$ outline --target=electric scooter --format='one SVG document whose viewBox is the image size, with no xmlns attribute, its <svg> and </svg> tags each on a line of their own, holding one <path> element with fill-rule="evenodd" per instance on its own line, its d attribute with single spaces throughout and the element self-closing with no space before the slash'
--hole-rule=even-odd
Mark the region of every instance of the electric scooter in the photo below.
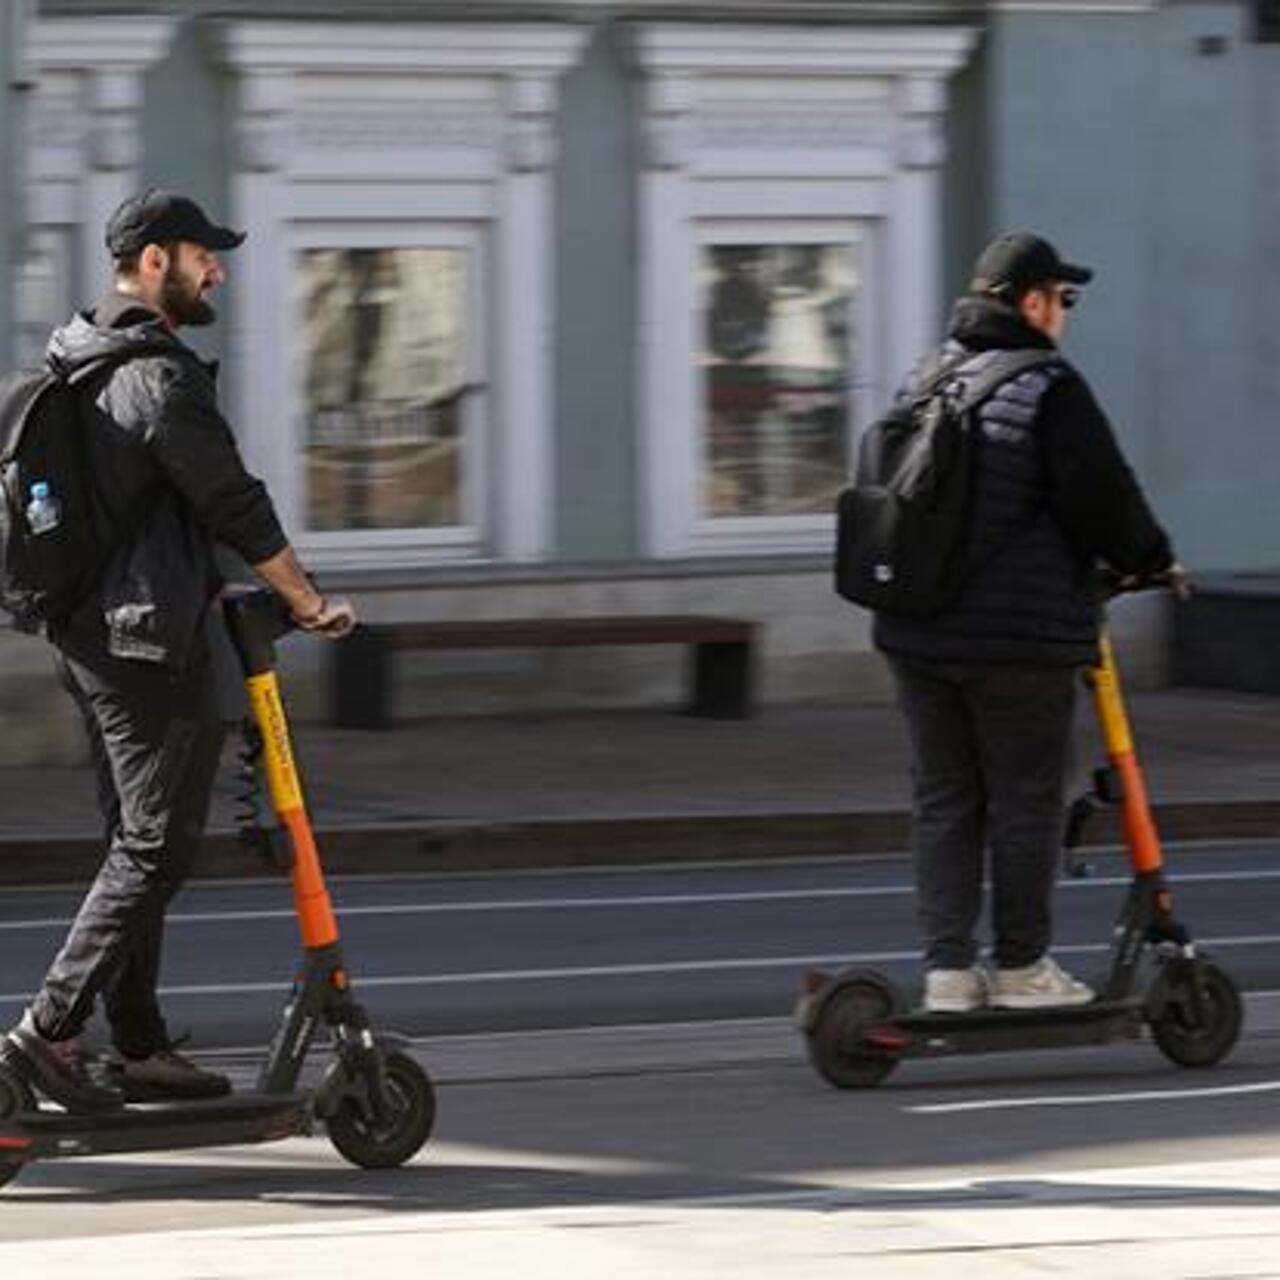
<svg viewBox="0 0 1280 1280">
<path fill-rule="evenodd" d="M 1183 1067 L 1208 1067 L 1226 1058 L 1238 1039 L 1243 1019 L 1242 1001 L 1235 980 L 1197 948 L 1186 928 L 1175 916 L 1173 896 L 1163 870 L 1162 850 L 1135 749 L 1110 638 L 1104 630 L 1100 644 L 1100 663 L 1086 672 L 1109 763 L 1094 774 L 1093 793 L 1072 805 L 1064 843 L 1068 870 L 1079 875 L 1086 869 L 1074 856 L 1088 815 L 1105 806 L 1118 804 L 1133 877 L 1115 926 L 1109 970 L 1096 999 L 1084 1005 L 1025 1010 L 987 1008 L 961 1013 L 942 1013 L 906 1008 L 900 994 L 882 973 L 852 967 L 835 973 L 809 971 L 794 1014 L 813 1064 L 822 1077 L 837 1088 L 867 1088 L 881 1083 L 903 1059 L 1101 1045 L 1139 1037 L 1145 1024 L 1159 1050 L 1172 1062 Z M 1152 979 L 1139 991 L 1139 970 L 1148 958 L 1154 963 Z"/>
<path fill-rule="evenodd" d="M 275 643 L 291 626 L 280 599 L 267 590 L 242 590 L 223 597 L 224 616 L 245 676 L 252 722 L 261 741 L 262 762 L 272 807 L 291 848 L 293 897 L 304 951 L 278 1030 L 252 1090 L 209 1100 L 134 1104 L 110 1112 L 72 1113 L 41 1104 L 22 1055 L 8 1039 L 0 1041 L 0 1186 L 33 1160 L 264 1142 L 310 1133 L 321 1122 L 336 1150 L 351 1163 L 367 1169 L 394 1168 L 413 1158 L 430 1136 L 437 1111 L 430 1077 L 394 1038 L 375 1035 L 366 1012 L 355 999 L 299 778 L 275 668 Z M 309 1048 L 322 1027 L 330 1032 L 334 1054 L 315 1088 L 300 1089 L 299 1082 Z"/>
</svg>

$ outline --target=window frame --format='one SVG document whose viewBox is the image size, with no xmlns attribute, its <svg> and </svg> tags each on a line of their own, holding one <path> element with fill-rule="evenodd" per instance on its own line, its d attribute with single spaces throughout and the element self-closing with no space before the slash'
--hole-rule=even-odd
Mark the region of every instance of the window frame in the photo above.
<svg viewBox="0 0 1280 1280">
<path fill-rule="evenodd" d="M 978 47 L 975 28 L 950 26 L 819 28 L 797 25 L 657 23 L 635 26 L 634 57 L 643 77 L 640 104 L 638 382 L 644 552 L 660 560 L 711 554 L 829 553 L 835 515 L 741 517 L 705 522 L 694 494 L 703 426 L 689 371 L 690 354 L 700 343 L 691 295 L 696 256 L 705 224 L 763 221 L 795 229 L 853 223 L 864 247 L 861 335 L 870 344 L 856 370 L 859 414 L 865 425 L 888 400 L 895 382 L 940 334 L 942 170 L 945 159 L 948 81 Z"/>
<path fill-rule="evenodd" d="M 493 490 L 489 460 L 493 452 L 489 386 L 489 352 L 492 345 L 491 319 L 487 308 L 489 239 L 482 224 L 459 221 L 437 221 L 326 219 L 293 222 L 284 237 L 290 334 L 297 333 L 293 268 L 298 254 L 309 250 L 362 248 L 459 249 L 468 253 L 468 324 L 465 357 L 465 385 L 471 389 L 462 400 L 463 433 L 460 504 L 466 518 L 457 527 L 425 528 L 313 530 L 306 527 L 305 436 L 301 390 L 301 344 L 295 342 L 289 351 L 286 397 L 287 445 L 275 449 L 268 482 L 287 527 L 296 530 L 295 540 L 301 551 L 316 553 L 331 565 L 385 564 L 391 556 L 474 556 L 492 542 Z"/>
<path fill-rule="evenodd" d="M 741 245 L 836 245 L 853 247 L 859 281 L 850 319 L 848 415 L 844 427 L 846 465 L 851 466 L 860 434 L 876 411 L 880 380 L 877 344 L 876 231 L 870 219 L 745 218 L 700 218 L 693 228 L 690 297 L 693 314 L 694 345 L 690 353 L 690 435 L 692 476 L 688 487 L 691 506 L 688 521 L 690 550 L 696 553 L 707 551 L 751 551 L 765 541 L 772 550 L 781 545 L 826 543 L 831 527 L 831 514 L 777 515 L 715 517 L 706 512 L 704 496 L 709 460 L 706 380 L 698 358 L 705 330 L 696 277 L 699 255 L 709 247 Z"/>
</svg>

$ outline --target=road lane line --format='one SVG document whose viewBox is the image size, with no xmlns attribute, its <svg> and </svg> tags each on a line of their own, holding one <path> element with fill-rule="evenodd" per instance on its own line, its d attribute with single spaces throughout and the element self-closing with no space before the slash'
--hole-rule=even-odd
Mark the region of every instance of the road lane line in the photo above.
<svg viewBox="0 0 1280 1280">
<path fill-rule="evenodd" d="M 371 905 L 343 905 L 340 901 L 335 905 L 340 918 L 391 915 L 418 915 L 556 910 L 712 905 L 795 900 L 803 901 L 826 897 L 844 898 L 904 896 L 914 892 L 910 885 L 748 891 L 720 893 L 660 894 L 608 897 L 583 897 L 544 899 L 508 899 L 422 903 L 395 903 Z M 292 907 L 218 912 L 173 912 L 165 918 L 169 924 L 195 924 L 290 919 L 295 915 Z M 68 927 L 73 917 L 48 917 L 0 922 L 0 931 Z"/>
<path fill-rule="evenodd" d="M 649 907 L 707 906 L 806 900 L 902 897 L 913 895 L 913 885 L 903 883 L 879 886 L 831 886 L 795 889 L 573 897 L 538 899 L 515 899 L 362 905 L 337 905 L 340 918 L 585 909 L 629 909 Z M 233 911 L 175 912 L 166 917 L 169 925 L 236 923 L 293 919 L 293 908 L 266 908 Z M 1230 883 L 1280 881 L 1280 870 L 1196 873 L 1174 877 L 1174 887 L 1198 883 Z M 73 922 L 71 916 L 0 921 L 0 932 L 67 928 Z M 1058 887 L 1065 891 L 1128 887 L 1131 876 L 1063 880 Z"/>
<path fill-rule="evenodd" d="M 1135 1102 L 1170 1101 L 1280 1092 L 1280 1080 L 1235 1085 L 1077 1095 L 1046 1095 L 1021 1098 L 1000 1098 L 948 1103 L 909 1105 L 901 1109 L 909 1113 L 935 1115 L 1017 1109 L 1101 1105 Z"/>
<path fill-rule="evenodd" d="M 352 985 L 356 989 L 389 987 L 454 985 L 474 983 L 575 980 L 712 971 L 725 971 L 858 963 L 884 963 L 918 959 L 918 950 L 869 953 L 854 957 L 829 955 L 717 959 L 578 967 L 487 971 L 355 978 Z M 160 996 L 198 996 L 227 994 L 280 993 L 290 989 L 287 981 L 237 984 L 169 986 L 160 988 Z M 0 1005 L 30 1001 L 35 993 L 0 995 Z"/>
<path fill-rule="evenodd" d="M 828 966 L 847 966 L 918 961 L 919 952 L 915 949 L 834 955 L 714 958 L 597 966 L 481 971 L 356 978 L 356 988 L 463 985 L 469 983 L 566 981 L 688 973 Z M 179 985 L 160 988 L 161 996 L 199 996 L 286 992 L 289 982 L 269 982 Z M 1230 938 L 1223 937 L 1199 939 L 1200 946 L 1220 948 L 1279 945 L 1280 935 L 1255 935 Z M 1055 946 L 1055 953 L 1083 955 L 1109 952 L 1110 943 Z M 33 998 L 34 993 L 0 994 L 0 1005 L 26 1002 Z"/>
</svg>

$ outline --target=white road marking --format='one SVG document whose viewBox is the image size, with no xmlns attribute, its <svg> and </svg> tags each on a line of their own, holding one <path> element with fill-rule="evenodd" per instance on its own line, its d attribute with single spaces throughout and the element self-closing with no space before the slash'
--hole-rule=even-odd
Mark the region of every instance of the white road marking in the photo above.
<svg viewBox="0 0 1280 1280">
<path fill-rule="evenodd" d="M 720 972 L 777 968 L 836 967 L 918 961 L 918 949 L 845 954 L 801 955 L 759 957 L 709 958 L 674 961 L 575 967 L 562 967 L 360 977 L 354 982 L 356 989 L 445 986 L 505 982 L 570 981 L 707 972 Z M 289 982 L 273 982 L 180 985 L 161 988 L 161 996 L 204 996 L 286 992 Z M 1280 944 L 1280 934 L 1198 939 L 1198 945 L 1220 949 L 1251 946 L 1274 946 Z M 1109 952 L 1109 943 L 1054 946 L 1055 954 L 1093 954 Z M 22 1003 L 33 999 L 34 993 L 0 994 L 0 1005 Z"/>
<path fill-rule="evenodd" d="M 1170 1101 L 1280 1092 L 1280 1081 L 1266 1081 L 1237 1085 L 1092 1094 L 1052 1095 L 1012 1098 L 998 1098 L 950 1103 L 922 1104 L 903 1107 L 904 1111 L 916 1114 L 949 1114 L 1018 1109 L 1102 1105 L 1137 1102 Z"/>
<path fill-rule="evenodd" d="M 918 951 L 867 952 L 860 956 L 827 955 L 736 958 L 592 966 L 448 973 L 424 975 L 401 975 L 356 978 L 353 984 L 356 989 L 416 986 L 439 986 L 475 983 L 575 980 L 697 972 L 708 972 L 825 965 L 834 966 L 855 963 L 884 963 L 917 959 Z M 270 992 L 279 993 L 289 989 L 289 983 L 266 982 L 237 984 L 172 986 L 159 989 L 160 996 L 198 996 Z M 0 995 L 0 1004 L 26 1002 L 33 998 L 34 993 Z"/>
<path fill-rule="evenodd" d="M 576 896 L 540 899 L 508 899 L 360 905 L 337 905 L 340 918 L 535 911 L 542 910 L 627 909 L 655 907 L 710 906 L 807 900 L 910 897 L 915 889 L 908 882 L 874 886 L 821 886 L 812 888 L 602 896 Z M 229 911 L 175 912 L 166 917 L 169 925 L 236 923 L 293 919 L 293 908 L 268 908 Z M 1180 874 L 1173 878 L 1173 887 L 1198 883 L 1236 883 L 1280 881 L 1280 869 Z M 71 915 L 0 921 L 0 932 L 68 928 L 72 921 Z M 1127 887 L 1132 881 L 1128 875 L 1061 880 L 1059 890 L 1066 891 Z"/>
</svg>

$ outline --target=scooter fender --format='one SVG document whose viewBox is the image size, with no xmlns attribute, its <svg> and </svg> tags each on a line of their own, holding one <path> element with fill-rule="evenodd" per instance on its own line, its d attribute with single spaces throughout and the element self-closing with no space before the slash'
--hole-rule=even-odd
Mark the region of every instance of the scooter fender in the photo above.
<svg viewBox="0 0 1280 1280">
<path fill-rule="evenodd" d="M 805 989 L 799 998 L 793 1011 L 793 1023 L 801 1033 L 810 1034 L 817 1028 L 829 1003 L 840 991 L 856 983 L 871 983 L 882 988 L 887 994 L 891 1008 L 896 1009 L 899 1002 L 893 987 L 886 976 L 877 971 L 860 968 L 846 968 L 831 974 L 821 971 L 811 971 L 806 976 Z"/>
</svg>

